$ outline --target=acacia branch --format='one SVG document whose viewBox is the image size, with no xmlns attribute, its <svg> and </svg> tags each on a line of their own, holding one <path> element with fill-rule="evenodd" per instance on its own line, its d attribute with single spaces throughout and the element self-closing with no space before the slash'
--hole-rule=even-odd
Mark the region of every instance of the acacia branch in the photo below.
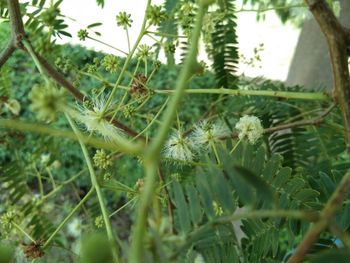
<svg viewBox="0 0 350 263">
<path fill-rule="evenodd" d="M 345 129 L 345 138 L 347 145 L 348 151 L 350 151 L 350 79 L 348 65 L 349 31 L 342 26 L 332 11 L 324 0 L 305 0 L 314 16 L 327 40 L 331 61 L 333 73 L 333 83 L 334 81 L 333 94 L 334 98 L 339 105 L 341 111 Z M 297 248 L 295 252 L 287 263 L 295 263 L 302 262 L 309 250 L 320 235 L 328 226 L 330 222 L 333 218 L 338 208 L 340 207 L 350 191 L 350 169 L 342 180 L 330 199 L 329 199 L 321 213 L 321 217 L 319 221 L 310 227 L 304 238 Z"/>
<path fill-rule="evenodd" d="M 14 41 L 15 46 L 20 47 L 18 46 L 25 35 L 25 32 L 22 18 L 20 8 L 19 1 L 17 0 L 7 0 L 11 26 L 12 38 L 15 42 Z"/>
<path fill-rule="evenodd" d="M 3 51 L 1 52 L 0 57 L 0 68 L 2 67 L 11 56 L 15 50 L 16 49 L 15 46 L 14 46 L 12 41 L 9 41 L 9 42 Z"/>
<path fill-rule="evenodd" d="M 19 2 L 18 0 L 7 0 L 9 13 L 10 17 L 11 31 L 11 39 L 7 46 L 4 50 L 0 55 L 0 67 L 8 60 L 17 47 L 21 49 L 28 52 L 22 44 L 22 40 L 26 37 Z M 81 92 L 73 85 L 53 66 L 43 57 L 35 53 L 33 49 L 35 55 L 39 61 L 46 74 L 52 78 L 58 84 L 66 89 L 74 96 L 77 101 L 84 101 L 85 95 Z M 117 127 L 123 130 L 124 132 L 133 137 L 139 134 L 125 125 L 113 119 L 112 123 Z M 30 44 L 29 38 L 25 40 Z M 140 137 L 141 139 L 144 137 Z"/>
<path fill-rule="evenodd" d="M 264 133 L 267 134 L 272 133 L 278 131 L 295 128 L 300 127 L 302 127 L 312 125 L 318 125 L 322 123 L 327 115 L 330 113 L 335 106 L 334 104 L 330 106 L 330 107 L 317 117 L 312 119 L 299 121 L 294 122 L 290 123 L 284 124 L 277 126 L 264 129 Z"/>
<path fill-rule="evenodd" d="M 348 60 L 349 34 L 349 30 L 343 27 L 333 12 L 324 0 L 305 0 L 310 9 L 310 10 L 318 23 L 327 41 L 330 55 L 333 73 L 333 95 L 341 110 L 343 120 L 345 129 L 345 135 L 348 151 L 350 151 L 350 79 L 348 67 Z"/>
</svg>

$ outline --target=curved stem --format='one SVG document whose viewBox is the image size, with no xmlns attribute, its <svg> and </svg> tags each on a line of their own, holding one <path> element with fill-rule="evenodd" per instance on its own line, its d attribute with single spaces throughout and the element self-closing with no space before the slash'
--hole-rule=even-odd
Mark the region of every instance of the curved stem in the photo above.
<svg viewBox="0 0 350 263">
<path fill-rule="evenodd" d="M 142 262 L 143 249 L 142 245 L 146 230 L 146 224 L 147 216 L 154 192 L 154 186 L 156 181 L 156 177 L 158 165 L 159 154 L 167 137 L 176 113 L 176 109 L 179 105 L 184 93 L 188 80 L 192 73 L 192 68 L 196 61 L 198 50 L 198 42 L 200 37 L 203 18 L 207 8 L 201 4 L 199 7 L 196 19 L 196 23 L 194 28 L 189 51 L 188 56 L 182 69 L 176 85 L 176 90 L 172 97 L 167 109 L 164 115 L 162 124 L 155 138 L 145 152 L 144 167 L 145 165 L 146 180 L 141 194 L 135 226 L 133 230 L 132 243 L 129 255 L 129 262 L 133 263 L 136 262 Z"/>
<path fill-rule="evenodd" d="M 91 196 L 95 189 L 93 188 L 91 188 L 87 194 L 84 197 L 70 212 L 67 216 L 59 225 L 45 242 L 42 248 L 44 249 L 47 248 L 53 239 L 57 234 L 64 226 L 70 219 L 75 213 L 88 199 Z"/>
<path fill-rule="evenodd" d="M 29 123 L 12 119 L 14 120 L 6 119 L 0 119 L 0 128 L 14 129 L 25 132 L 32 132 L 50 135 L 51 136 L 71 139 L 74 140 L 78 140 L 74 133 L 70 131 L 56 129 L 48 127 L 48 126 L 35 123 Z M 91 136 L 81 135 L 80 137 L 83 142 L 94 147 L 99 148 L 106 149 L 114 151 L 117 150 L 121 152 L 128 153 L 134 155 L 138 155 L 143 148 L 142 144 L 138 143 L 130 143 L 125 144 L 121 141 L 117 141 L 113 143 L 109 143 L 105 141 Z"/>
<path fill-rule="evenodd" d="M 103 219 L 107 234 L 111 247 L 113 255 L 115 262 L 119 262 L 117 246 L 116 241 L 113 234 L 112 227 L 109 217 L 109 214 L 106 207 L 104 197 L 101 189 L 98 183 L 98 181 L 87 149 L 82 139 L 81 139 L 79 130 L 77 128 L 74 123 L 68 115 L 66 115 L 66 117 L 74 132 L 78 138 L 84 157 L 90 173 L 91 182 L 93 187 L 96 191 L 98 200 L 102 214 Z"/>
<path fill-rule="evenodd" d="M 11 222 L 12 225 L 18 230 L 22 233 L 30 240 L 34 243 L 36 243 L 35 239 L 31 236 L 16 223 L 15 222 Z"/>
</svg>

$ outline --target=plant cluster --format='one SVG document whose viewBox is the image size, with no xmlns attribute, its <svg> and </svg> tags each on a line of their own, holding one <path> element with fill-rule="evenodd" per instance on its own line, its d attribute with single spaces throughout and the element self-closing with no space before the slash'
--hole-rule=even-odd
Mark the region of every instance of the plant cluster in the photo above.
<svg viewBox="0 0 350 263">
<path fill-rule="evenodd" d="M 147 0 L 143 22 L 135 42 L 131 43 L 128 30 L 134 25 L 132 15 L 122 11 L 115 16 L 115 25 L 124 28 L 128 51 L 98 40 L 99 33 L 94 31 L 101 23 L 97 22 L 77 31 L 80 41 L 93 41 L 113 48 L 119 54 L 103 54 L 76 47 L 55 45 L 55 39 L 61 35 L 69 36 L 59 7 L 63 0 L 54 1 L 36 0 L 20 3 L 16 0 L 0 1 L 0 16 L 9 21 L 10 30 L 0 28 L 0 32 L 12 33 L 7 43 L 0 43 L 5 48 L 0 57 L 0 262 L 104 262 L 184 262 L 188 263 L 231 262 L 323 262 L 330 258 L 346 263 L 350 255 L 348 186 L 350 182 L 349 74 L 345 74 L 344 66 L 348 72 L 347 33 L 325 1 L 306 1 L 328 35 L 331 52 L 335 52 L 341 74 L 335 70 L 334 97 L 321 90 L 306 91 L 301 87 L 286 87 L 283 83 L 260 79 L 248 79 L 235 73 L 239 56 L 236 32 L 236 0 L 165 1 L 158 6 Z M 201 41 L 210 61 L 209 66 L 197 60 Z M 149 46 L 142 43 L 145 36 L 154 39 L 154 45 Z M 259 1 L 268 7 L 276 5 L 276 1 Z M 166 66 L 158 61 L 162 52 L 167 60 Z M 104 8 L 104 0 L 97 0 L 98 6 Z M 178 54 L 182 61 L 176 63 Z M 26 52 L 14 53 L 18 49 Z"/>
</svg>

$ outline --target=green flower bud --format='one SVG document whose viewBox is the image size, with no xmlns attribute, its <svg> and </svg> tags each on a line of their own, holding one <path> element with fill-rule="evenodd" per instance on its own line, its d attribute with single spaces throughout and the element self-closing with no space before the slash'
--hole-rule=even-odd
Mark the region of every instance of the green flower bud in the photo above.
<svg viewBox="0 0 350 263">
<path fill-rule="evenodd" d="M 119 62 L 117 57 L 112 55 L 108 55 L 103 58 L 102 65 L 105 69 L 111 73 L 115 73 L 117 71 Z"/>
<path fill-rule="evenodd" d="M 64 110 L 66 102 L 65 92 L 61 89 L 58 89 L 50 85 L 43 86 L 35 85 L 30 92 L 29 97 L 32 102 L 29 108 L 34 112 L 36 112 L 39 119 L 47 121 L 54 121 L 57 116 L 57 112 Z"/>
<path fill-rule="evenodd" d="M 124 29 L 128 29 L 126 28 L 131 27 L 131 23 L 134 21 L 131 19 L 131 15 L 126 13 L 127 12 L 120 12 L 116 17 L 117 25 L 123 27 Z"/>
<path fill-rule="evenodd" d="M 95 218 L 95 226 L 98 228 L 102 228 L 104 225 L 104 221 L 102 217 L 103 216 L 99 216 Z"/>
<path fill-rule="evenodd" d="M 83 29 L 82 29 L 80 30 L 79 30 L 77 35 L 78 35 L 79 40 L 84 41 L 85 41 L 88 36 L 88 34 L 87 30 Z"/>
<path fill-rule="evenodd" d="M 161 6 L 153 5 L 151 5 L 147 10 L 147 15 L 146 13 L 148 20 L 149 20 L 151 25 L 155 25 L 158 26 L 167 18 L 166 13 L 162 8 Z"/>
<path fill-rule="evenodd" d="M 102 169 L 106 169 L 112 165 L 112 161 L 110 156 L 106 154 L 104 150 L 97 150 L 93 158 L 96 168 L 97 167 Z"/>
<path fill-rule="evenodd" d="M 148 58 L 152 55 L 151 48 L 150 46 L 143 44 L 139 46 L 137 55 L 136 55 L 139 59 L 144 60 Z"/>
</svg>

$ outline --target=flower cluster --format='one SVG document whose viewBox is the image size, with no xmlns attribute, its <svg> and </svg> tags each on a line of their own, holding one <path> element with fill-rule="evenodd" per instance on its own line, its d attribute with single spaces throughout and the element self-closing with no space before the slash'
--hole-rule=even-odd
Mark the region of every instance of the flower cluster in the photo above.
<svg viewBox="0 0 350 263">
<path fill-rule="evenodd" d="M 174 54 L 176 50 L 176 48 L 175 44 L 171 43 L 166 43 L 164 47 L 165 52 L 168 54 Z"/>
<path fill-rule="evenodd" d="M 189 35 L 195 20 L 196 7 L 195 6 L 192 2 L 188 1 L 184 1 L 180 8 L 177 16 L 180 24 L 186 35 Z"/>
<path fill-rule="evenodd" d="M 97 150 L 93 158 L 95 166 L 102 169 L 106 169 L 112 165 L 112 161 L 110 156 L 106 154 L 104 150 Z"/>
<path fill-rule="evenodd" d="M 165 144 L 163 152 L 165 157 L 171 159 L 179 161 L 190 162 L 198 154 L 211 148 L 215 151 L 215 144 L 219 143 L 224 138 L 228 138 L 231 132 L 224 123 L 211 123 L 205 120 L 196 125 L 191 135 L 185 136 L 179 131 L 173 133 Z M 257 140 L 262 137 L 264 131 L 260 121 L 256 116 L 243 116 L 236 125 L 236 129 L 238 130 L 238 136 L 240 140 L 247 139 L 252 144 L 256 143 Z"/>
<path fill-rule="evenodd" d="M 171 158 L 175 160 L 186 161 L 192 161 L 196 153 L 206 150 L 213 146 L 213 144 L 218 142 L 222 137 L 228 135 L 229 131 L 224 125 L 217 124 L 213 124 L 206 121 L 202 121 L 196 126 L 194 130 L 189 136 L 185 137 L 182 133 L 178 132 L 174 133 L 166 143 L 164 152 L 166 157 Z"/>
<path fill-rule="evenodd" d="M 64 91 L 62 89 L 58 89 L 50 85 L 43 86 L 35 85 L 30 92 L 29 97 L 32 102 L 30 108 L 32 111 L 37 113 L 38 118 L 47 121 L 51 121 L 55 120 L 58 111 L 63 111 L 65 107 L 66 99 Z"/>
<path fill-rule="evenodd" d="M 104 57 L 102 63 L 101 63 L 104 68 L 111 73 L 115 73 L 117 71 L 119 62 L 117 57 L 112 55 L 108 55 Z"/>
<path fill-rule="evenodd" d="M 69 59 L 65 57 L 58 57 L 55 61 L 55 65 L 65 74 L 66 74 L 73 68 L 72 63 L 73 62 Z"/>
<path fill-rule="evenodd" d="M 79 39 L 79 40 L 84 41 L 85 41 L 88 36 L 88 33 L 86 29 L 83 29 L 79 30 L 77 34 Z"/>
<path fill-rule="evenodd" d="M 165 145 L 165 147 L 164 152 L 166 157 L 177 160 L 184 161 L 190 161 L 193 159 L 194 155 L 193 151 L 194 149 L 194 145 L 192 141 L 187 137 L 183 136 L 182 132 L 177 131 L 169 138 Z"/>
<path fill-rule="evenodd" d="M 116 17 L 117 25 L 123 27 L 125 29 L 129 28 L 130 26 L 131 28 L 131 24 L 133 21 L 131 18 L 131 14 L 127 14 L 126 12 L 120 12 Z"/>
<path fill-rule="evenodd" d="M 194 263 L 205 263 L 205 259 L 204 259 L 203 255 L 198 253 L 196 256 L 196 259 L 195 257 Z"/>
<path fill-rule="evenodd" d="M 121 139 L 122 135 L 121 130 L 116 127 L 111 123 L 105 119 L 104 109 L 105 101 L 104 99 L 97 99 L 92 102 L 92 108 L 87 108 L 83 107 L 79 108 L 80 113 L 73 111 L 71 113 L 72 117 L 73 117 L 79 122 L 83 124 L 89 132 L 96 132 L 103 136 L 106 140 L 113 141 L 117 141 Z"/>
<path fill-rule="evenodd" d="M 55 5 L 53 5 L 53 6 L 47 9 L 43 12 L 40 15 L 41 21 L 47 26 L 51 26 L 55 24 L 57 17 L 61 16 L 60 15 L 60 9 Z"/>
<path fill-rule="evenodd" d="M 220 141 L 221 137 L 227 136 L 229 134 L 229 130 L 222 124 L 214 124 L 210 123 L 207 121 L 201 121 L 195 128 L 193 134 L 192 132 L 192 137 L 195 144 L 201 147 L 208 148 L 213 143 Z"/>
<path fill-rule="evenodd" d="M 102 228 L 104 225 L 104 221 L 102 216 L 99 216 L 95 218 L 95 226 L 98 228 Z"/>
<path fill-rule="evenodd" d="M 262 137 L 264 130 L 261 124 L 261 122 L 258 118 L 254 116 L 250 116 L 246 115 L 241 118 L 240 119 L 236 125 L 235 128 L 239 131 L 238 136 L 240 140 L 247 138 L 248 140 L 251 144 L 255 144 L 259 138 L 260 139 Z"/>
<path fill-rule="evenodd" d="M 145 60 L 151 56 L 152 55 L 151 48 L 151 47 L 145 44 L 143 44 L 138 47 L 138 51 L 136 55 L 139 59 L 144 60 Z"/>
<path fill-rule="evenodd" d="M 212 202 L 212 203 L 214 211 L 215 211 L 215 215 L 217 216 L 221 216 L 223 214 L 223 210 L 219 203 L 218 203 L 215 201 Z"/>
<path fill-rule="evenodd" d="M 3 233 L 9 233 L 11 231 L 12 227 L 12 222 L 14 219 L 16 215 L 14 211 L 8 211 L 0 217 L 0 225 Z"/>
<path fill-rule="evenodd" d="M 82 229 L 82 225 L 81 220 L 77 219 L 79 218 L 74 218 L 67 226 L 68 233 L 72 236 L 72 237 L 77 238 L 81 235 Z"/>
<path fill-rule="evenodd" d="M 159 26 L 167 17 L 166 13 L 162 8 L 161 6 L 153 5 L 151 5 L 147 10 L 147 17 L 150 22 L 151 25 Z"/>
</svg>

